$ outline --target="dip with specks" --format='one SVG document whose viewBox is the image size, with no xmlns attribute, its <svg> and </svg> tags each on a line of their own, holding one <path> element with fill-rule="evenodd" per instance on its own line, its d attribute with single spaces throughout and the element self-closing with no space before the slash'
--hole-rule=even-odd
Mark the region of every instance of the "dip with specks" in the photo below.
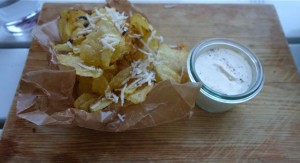
<svg viewBox="0 0 300 163">
<path fill-rule="evenodd" d="M 201 53 L 196 59 L 195 63 L 195 67 L 196 73 L 200 79 L 206 86 L 215 91 L 221 93 L 228 95 L 235 95 L 243 93 L 247 91 L 251 85 L 252 81 L 252 70 L 250 65 L 248 61 L 244 57 L 240 55 L 236 52 L 230 49 L 224 48 L 210 48 Z"/>
</svg>

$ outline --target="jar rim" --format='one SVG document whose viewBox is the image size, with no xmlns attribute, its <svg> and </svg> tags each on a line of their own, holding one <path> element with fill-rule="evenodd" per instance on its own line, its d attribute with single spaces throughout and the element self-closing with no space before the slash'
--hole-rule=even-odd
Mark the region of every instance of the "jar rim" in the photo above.
<svg viewBox="0 0 300 163">
<path fill-rule="evenodd" d="M 231 39 L 219 38 L 214 38 L 212 39 L 208 39 L 203 41 L 198 44 L 191 50 L 187 61 L 188 71 L 190 79 L 194 82 L 199 82 L 202 84 L 201 91 L 203 91 L 209 94 L 213 97 L 222 98 L 220 99 L 230 100 L 247 99 L 250 97 L 252 98 L 253 94 L 258 93 L 262 88 L 262 87 L 264 80 L 264 74 L 262 65 L 258 58 L 250 49 L 243 45 Z M 251 86 L 248 90 L 242 93 L 233 95 L 228 95 L 214 90 L 210 88 L 203 82 L 201 80 L 197 74 L 196 73 L 194 62 L 195 61 L 197 56 L 203 51 L 209 47 L 213 46 L 217 46 L 215 45 L 224 45 L 236 50 L 240 51 L 244 56 L 248 57 L 251 62 L 249 64 L 253 65 L 255 73 L 255 80 Z"/>
</svg>

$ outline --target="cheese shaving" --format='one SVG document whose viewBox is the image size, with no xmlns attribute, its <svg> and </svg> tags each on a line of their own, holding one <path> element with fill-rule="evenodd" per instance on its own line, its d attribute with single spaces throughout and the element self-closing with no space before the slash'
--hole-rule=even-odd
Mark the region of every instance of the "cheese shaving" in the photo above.
<svg viewBox="0 0 300 163">
<path fill-rule="evenodd" d="M 143 41 L 145 40 L 140 39 L 140 41 L 144 46 L 150 53 L 153 53 L 152 49 L 149 47 L 150 46 Z"/>
<path fill-rule="evenodd" d="M 89 23 L 90 26 L 92 26 L 90 27 L 94 29 L 96 27 L 95 23 L 94 23 L 96 19 L 94 18 L 93 20 L 89 15 L 85 15 Z"/>
<path fill-rule="evenodd" d="M 100 100 L 98 101 L 94 104 L 89 107 L 93 110 L 94 110 L 100 106 L 102 102 L 102 100 Z"/>
<path fill-rule="evenodd" d="M 82 35 L 91 33 L 93 31 L 90 29 L 86 30 L 83 30 L 78 32 L 77 35 Z"/>
<path fill-rule="evenodd" d="M 160 41 L 160 43 L 163 43 L 164 40 L 162 36 L 157 37 L 159 36 L 154 36 L 154 39 L 156 39 Z"/>
<path fill-rule="evenodd" d="M 104 34 L 104 37 L 100 39 L 100 41 L 103 45 L 103 49 L 109 49 L 114 52 L 115 50 L 114 46 L 118 45 L 120 41 L 120 39 L 117 35 L 111 34 Z"/>
<path fill-rule="evenodd" d="M 125 95 L 125 91 L 127 87 L 127 82 L 125 85 L 121 90 L 120 94 L 121 106 L 123 106 L 124 102 Z"/>
<path fill-rule="evenodd" d="M 114 23 L 116 28 L 117 28 L 120 33 L 123 33 L 124 32 L 121 27 L 122 27 L 122 25 L 128 17 L 124 15 L 124 12 L 120 13 L 114 10 L 116 9 L 112 8 L 105 7 L 105 9 L 108 14 L 111 18 L 112 22 Z"/>
<path fill-rule="evenodd" d="M 82 63 L 78 62 L 77 64 L 81 67 L 88 70 L 92 71 L 96 71 L 97 69 L 93 66 L 88 66 Z"/>
<path fill-rule="evenodd" d="M 152 32 L 154 28 L 153 27 L 150 23 L 149 26 L 149 28 Z"/>
<path fill-rule="evenodd" d="M 67 45 L 71 48 L 73 49 L 73 45 L 72 44 L 70 41 L 67 41 Z"/>
<path fill-rule="evenodd" d="M 153 54 L 151 53 L 149 53 L 142 49 L 138 48 L 137 47 L 138 51 L 139 51 L 143 53 L 144 54 L 149 57 L 153 56 Z"/>
<path fill-rule="evenodd" d="M 117 95 L 110 91 L 110 90 L 109 86 L 105 91 L 105 98 L 108 99 L 112 100 L 114 103 L 118 103 L 119 97 Z"/>
<path fill-rule="evenodd" d="M 135 34 L 131 35 L 127 35 L 131 38 L 140 38 L 142 36 L 139 34 Z"/>
<path fill-rule="evenodd" d="M 152 31 L 150 36 L 148 37 L 147 41 L 147 45 L 149 45 L 149 44 L 152 40 L 154 37 L 156 33 L 156 30 Z"/>
<path fill-rule="evenodd" d="M 106 15 L 102 13 L 96 8 L 95 11 L 98 16 L 102 19 L 104 20 L 108 20 L 106 17 Z"/>
<path fill-rule="evenodd" d="M 80 49 L 76 47 L 73 47 L 74 54 L 75 53 L 80 53 Z"/>
<path fill-rule="evenodd" d="M 131 72 L 131 76 L 128 78 L 132 79 L 136 79 L 128 86 L 128 89 L 131 89 L 135 87 L 136 86 L 140 87 L 141 86 L 146 83 L 149 85 L 151 85 L 151 82 L 154 81 L 155 81 L 155 72 L 153 71 L 148 70 L 148 68 L 150 64 L 149 60 L 142 60 L 144 61 L 139 60 L 137 61 L 132 62 L 131 66 L 133 69 Z"/>
</svg>

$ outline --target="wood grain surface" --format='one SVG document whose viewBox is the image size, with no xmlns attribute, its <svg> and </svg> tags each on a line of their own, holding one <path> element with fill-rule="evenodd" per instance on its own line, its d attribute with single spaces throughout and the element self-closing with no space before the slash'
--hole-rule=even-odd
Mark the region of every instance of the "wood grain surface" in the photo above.
<svg viewBox="0 0 300 163">
<path fill-rule="evenodd" d="M 232 162 L 252 161 L 257 162 L 300 162 L 300 78 L 297 72 L 275 10 L 273 6 L 265 5 L 177 5 L 173 8 L 166 8 L 162 5 L 141 4 L 137 6 L 147 15 L 154 25 L 163 35 L 167 43 L 171 44 L 186 42 L 191 46 L 207 38 L 232 38 L 251 48 L 262 61 L 265 73 L 265 84 L 263 90 L 256 98 L 225 113 L 219 114 L 207 113 L 196 107 L 194 114 L 191 119 L 185 119 L 156 127 L 119 133 L 109 133 L 74 127 L 37 126 L 17 117 L 15 111 L 15 100 L 4 128 L 2 139 L 0 143 L 0 162 L 87 162 L 110 161 L 189 161 L 202 162 L 206 161 L 213 162 L 217 161 Z M 40 69 L 47 67 L 46 52 L 33 40 L 25 71 Z M 40 25 L 56 17 L 61 9 L 71 6 L 71 4 L 45 4 L 39 19 Z M 88 6 L 95 6 L 93 3 Z"/>
</svg>

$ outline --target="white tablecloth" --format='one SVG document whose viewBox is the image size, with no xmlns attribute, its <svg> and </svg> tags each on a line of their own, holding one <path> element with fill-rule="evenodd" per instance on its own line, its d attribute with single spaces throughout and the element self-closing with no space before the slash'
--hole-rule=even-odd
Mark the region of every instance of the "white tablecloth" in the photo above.
<svg viewBox="0 0 300 163">
<path fill-rule="evenodd" d="M 1 123 L 5 120 L 7 116 L 13 100 L 19 81 L 23 70 L 28 53 L 28 49 L 0 49 L 0 123 Z"/>
</svg>

